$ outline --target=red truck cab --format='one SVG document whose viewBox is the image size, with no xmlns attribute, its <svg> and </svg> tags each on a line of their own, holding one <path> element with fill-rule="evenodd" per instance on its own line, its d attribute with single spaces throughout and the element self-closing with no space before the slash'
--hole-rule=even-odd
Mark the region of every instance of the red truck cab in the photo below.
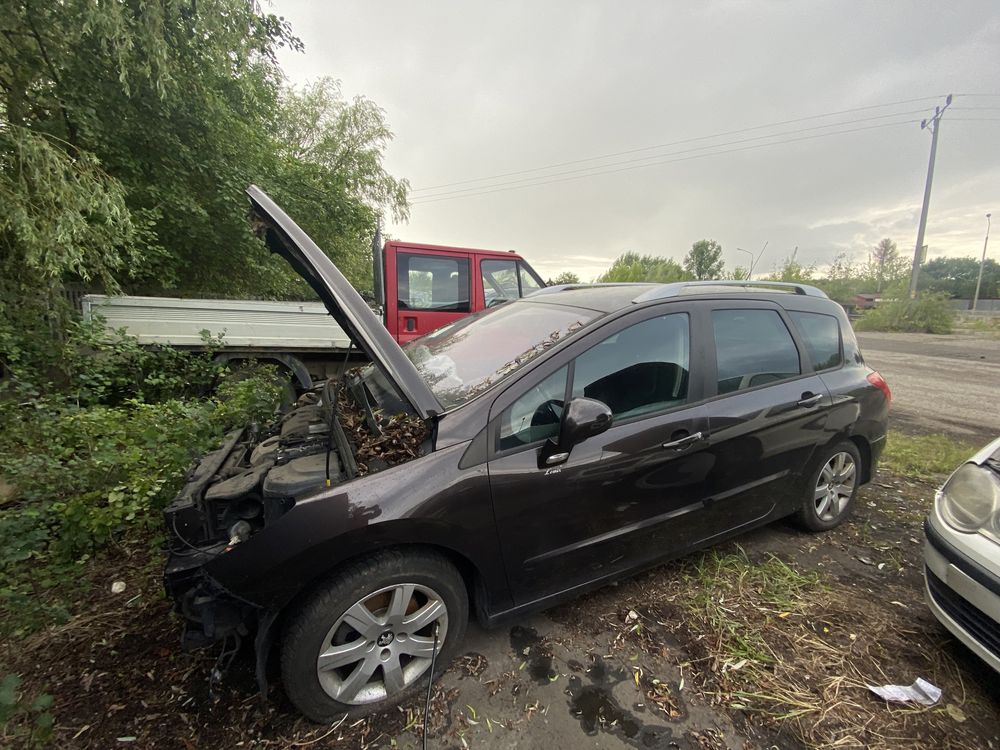
<svg viewBox="0 0 1000 750">
<path fill-rule="evenodd" d="M 543 287 L 544 282 L 525 260 L 512 251 L 508 252 L 389 241 L 383 247 L 383 267 L 385 283 L 385 326 L 401 345 L 462 317 L 529 294 Z"/>
</svg>

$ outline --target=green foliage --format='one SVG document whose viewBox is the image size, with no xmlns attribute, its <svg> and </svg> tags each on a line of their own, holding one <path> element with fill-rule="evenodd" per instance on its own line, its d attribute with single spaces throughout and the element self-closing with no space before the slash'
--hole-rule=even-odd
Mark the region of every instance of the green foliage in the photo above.
<svg viewBox="0 0 1000 750">
<path fill-rule="evenodd" d="M 866 266 L 862 271 L 861 276 L 874 284 L 874 289 L 876 293 L 882 292 L 891 285 L 908 276 L 911 269 L 911 264 L 907 259 L 900 257 L 896 244 L 889 238 L 884 238 L 873 248 Z"/>
<path fill-rule="evenodd" d="M 44 693 L 38 695 L 32 699 L 20 693 L 21 678 L 16 674 L 11 673 L 5 675 L 0 682 L 0 738 L 13 742 L 17 742 L 19 746 L 27 748 L 36 748 L 45 746 L 51 738 L 54 724 L 54 718 L 50 711 L 53 701 L 52 696 Z"/>
<path fill-rule="evenodd" d="M 663 283 L 688 280 L 692 277 L 675 260 L 661 256 L 643 255 L 630 251 L 616 258 L 611 267 L 596 280 L 600 282 L 656 282 Z"/>
<path fill-rule="evenodd" d="M 115 405 L 130 400 L 152 403 L 169 398 L 182 398 L 205 395 L 216 385 L 226 370 L 225 366 L 213 360 L 213 356 L 222 346 L 222 336 L 214 337 L 207 331 L 202 332 L 204 351 L 190 352 L 170 347 L 144 347 L 123 329 L 112 332 L 106 329 L 102 320 L 96 318 L 90 321 L 70 323 L 61 354 L 61 369 L 66 379 L 66 393 L 80 405 L 85 406 L 98 404 Z"/>
<path fill-rule="evenodd" d="M 391 134 L 382 111 L 364 97 L 345 102 L 336 83 L 326 78 L 300 91 L 286 88 L 275 55 L 282 47 L 302 48 L 286 23 L 253 0 L 209 0 L 193 3 L 68 0 L 55 4 L 13 0 L 0 16 L 0 258 L 0 367 L 19 381 L 32 380 L 51 350 L 59 347 L 71 311 L 61 297 L 66 283 L 81 284 L 90 291 L 275 298 L 308 296 L 312 293 L 282 260 L 271 256 L 249 230 L 244 189 L 253 181 L 272 192 L 356 284 L 370 287 L 369 238 L 376 213 L 385 209 L 404 217 L 408 184 L 387 174 L 381 162 Z"/>
<path fill-rule="evenodd" d="M 942 334 L 951 333 L 954 325 L 954 314 L 948 304 L 946 295 L 940 294 L 923 294 L 917 299 L 902 297 L 885 301 L 876 308 L 865 311 L 861 318 L 854 323 L 855 329 L 861 331 L 911 332 Z"/>
<path fill-rule="evenodd" d="M 704 280 L 719 279 L 723 277 L 724 263 L 721 257 L 722 253 L 722 246 L 714 240 L 704 239 L 694 243 L 684 259 L 684 268 L 695 280 Z"/>
<path fill-rule="evenodd" d="M 885 449 L 881 458 L 881 467 L 897 475 L 938 481 L 942 475 L 949 474 L 976 452 L 977 448 L 974 444 L 944 434 L 909 435 L 894 431 L 887 438 Z"/>
<path fill-rule="evenodd" d="M 941 293 L 953 298 L 970 299 L 974 296 L 976 281 L 979 273 L 980 259 L 969 257 L 960 258 L 936 258 L 922 266 L 918 282 L 918 289 Z M 983 265 L 983 273 L 980 294 L 980 299 L 1000 298 L 1000 264 L 988 257 Z"/>
<path fill-rule="evenodd" d="M 228 429 L 268 418 L 280 394 L 273 371 L 260 376 L 223 382 L 214 398 L 194 400 L 170 399 L 153 404 L 130 398 L 118 405 L 81 408 L 67 401 L 38 400 L 25 407 L 6 405 L 1 417 L 4 436 L 0 442 L 0 471 L 17 489 L 18 504 L 2 511 L 4 520 L 0 538 L 0 565 L 17 563 L 47 552 L 67 560 L 107 544 L 128 527 L 151 528 L 160 521 L 157 514 L 181 486 L 183 472 L 193 459 L 217 443 Z"/>
<path fill-rule="evenodd" d="M 797 252 L 793 252 L 790 256 L 786 257 L 779 265 L 775 271 L 763 278 L 768 281 L 797 282 L 802 283 L 811 282 L 815 273 L 815 265 L 804 266 L 796 260 Z"/>
<path fill-rule="evenodd" d="M 571 271 L 564 271 L 558 275 L 553 279 L 549 279 L 546 283 L 550 286 L 568 284 L 580 284 L 580 277 L 575 273 Z"/>
</svg>

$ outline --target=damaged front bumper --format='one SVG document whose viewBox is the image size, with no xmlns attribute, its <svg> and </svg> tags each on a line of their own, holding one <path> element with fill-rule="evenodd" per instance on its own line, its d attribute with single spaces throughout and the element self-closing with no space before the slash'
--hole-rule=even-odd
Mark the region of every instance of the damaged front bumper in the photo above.
<svg viewBox="0 0 1000 750">
<path fill-rule="evenodd" d="M 167 561 L 164 571 L 164 586 L 167 594 L 175 603 L 174 609 L 184 620 L 182 644 L 185 649 L 200 648 L 235 635 L 241 638 L 249 634 L 259 619 L 259 608 L 242 600 L 228 592 L 205 572 L 204 566 L 230 549 L 231 541 L 226 535 L 227 509 L 214 507 L 205 501 L 205 491 L 233 459 L 234 453 L 246 436 L 246 430 L 240 429 L 228 433 L 220 449 L 205 455 L 189 472 L 187 481 L 175 500 L 163 511 L 168 532 Z"/>
</svg>

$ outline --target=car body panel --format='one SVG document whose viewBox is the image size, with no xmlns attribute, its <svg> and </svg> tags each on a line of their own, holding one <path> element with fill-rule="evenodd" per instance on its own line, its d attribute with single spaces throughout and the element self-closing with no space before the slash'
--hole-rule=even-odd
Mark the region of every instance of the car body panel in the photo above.
<svg viewBox="0 0 1000 750">
<path fill-rule="evenodd" d="M 440 412 L 441 408 L 433 393 L 386 328 L 336 266 L 299 226 L 261 189 L 252 185 L 247 190 L 253 209 L 255 228 L 265 230 L 265 241 L 271 251 L 284 257 L 315 291 L 331 314 L 352 340 L 396 385 L 418 413 L 426 419 Z"/>
</svg>

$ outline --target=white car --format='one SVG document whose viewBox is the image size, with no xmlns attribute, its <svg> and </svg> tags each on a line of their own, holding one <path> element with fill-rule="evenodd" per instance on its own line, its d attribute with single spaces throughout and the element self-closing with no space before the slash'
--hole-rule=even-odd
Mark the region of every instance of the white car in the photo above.
<svg viewBox="0 0 1000 750">
<path fill-rule="evenodd" d="M 936 494 L 933 510 L 925 521 L 925 576 L 927 601 L 934 614 L 946 628 L 994 669 L 1000 672 L 1000 438 L 985 447 L 956 470 Z"/>
</svg>

